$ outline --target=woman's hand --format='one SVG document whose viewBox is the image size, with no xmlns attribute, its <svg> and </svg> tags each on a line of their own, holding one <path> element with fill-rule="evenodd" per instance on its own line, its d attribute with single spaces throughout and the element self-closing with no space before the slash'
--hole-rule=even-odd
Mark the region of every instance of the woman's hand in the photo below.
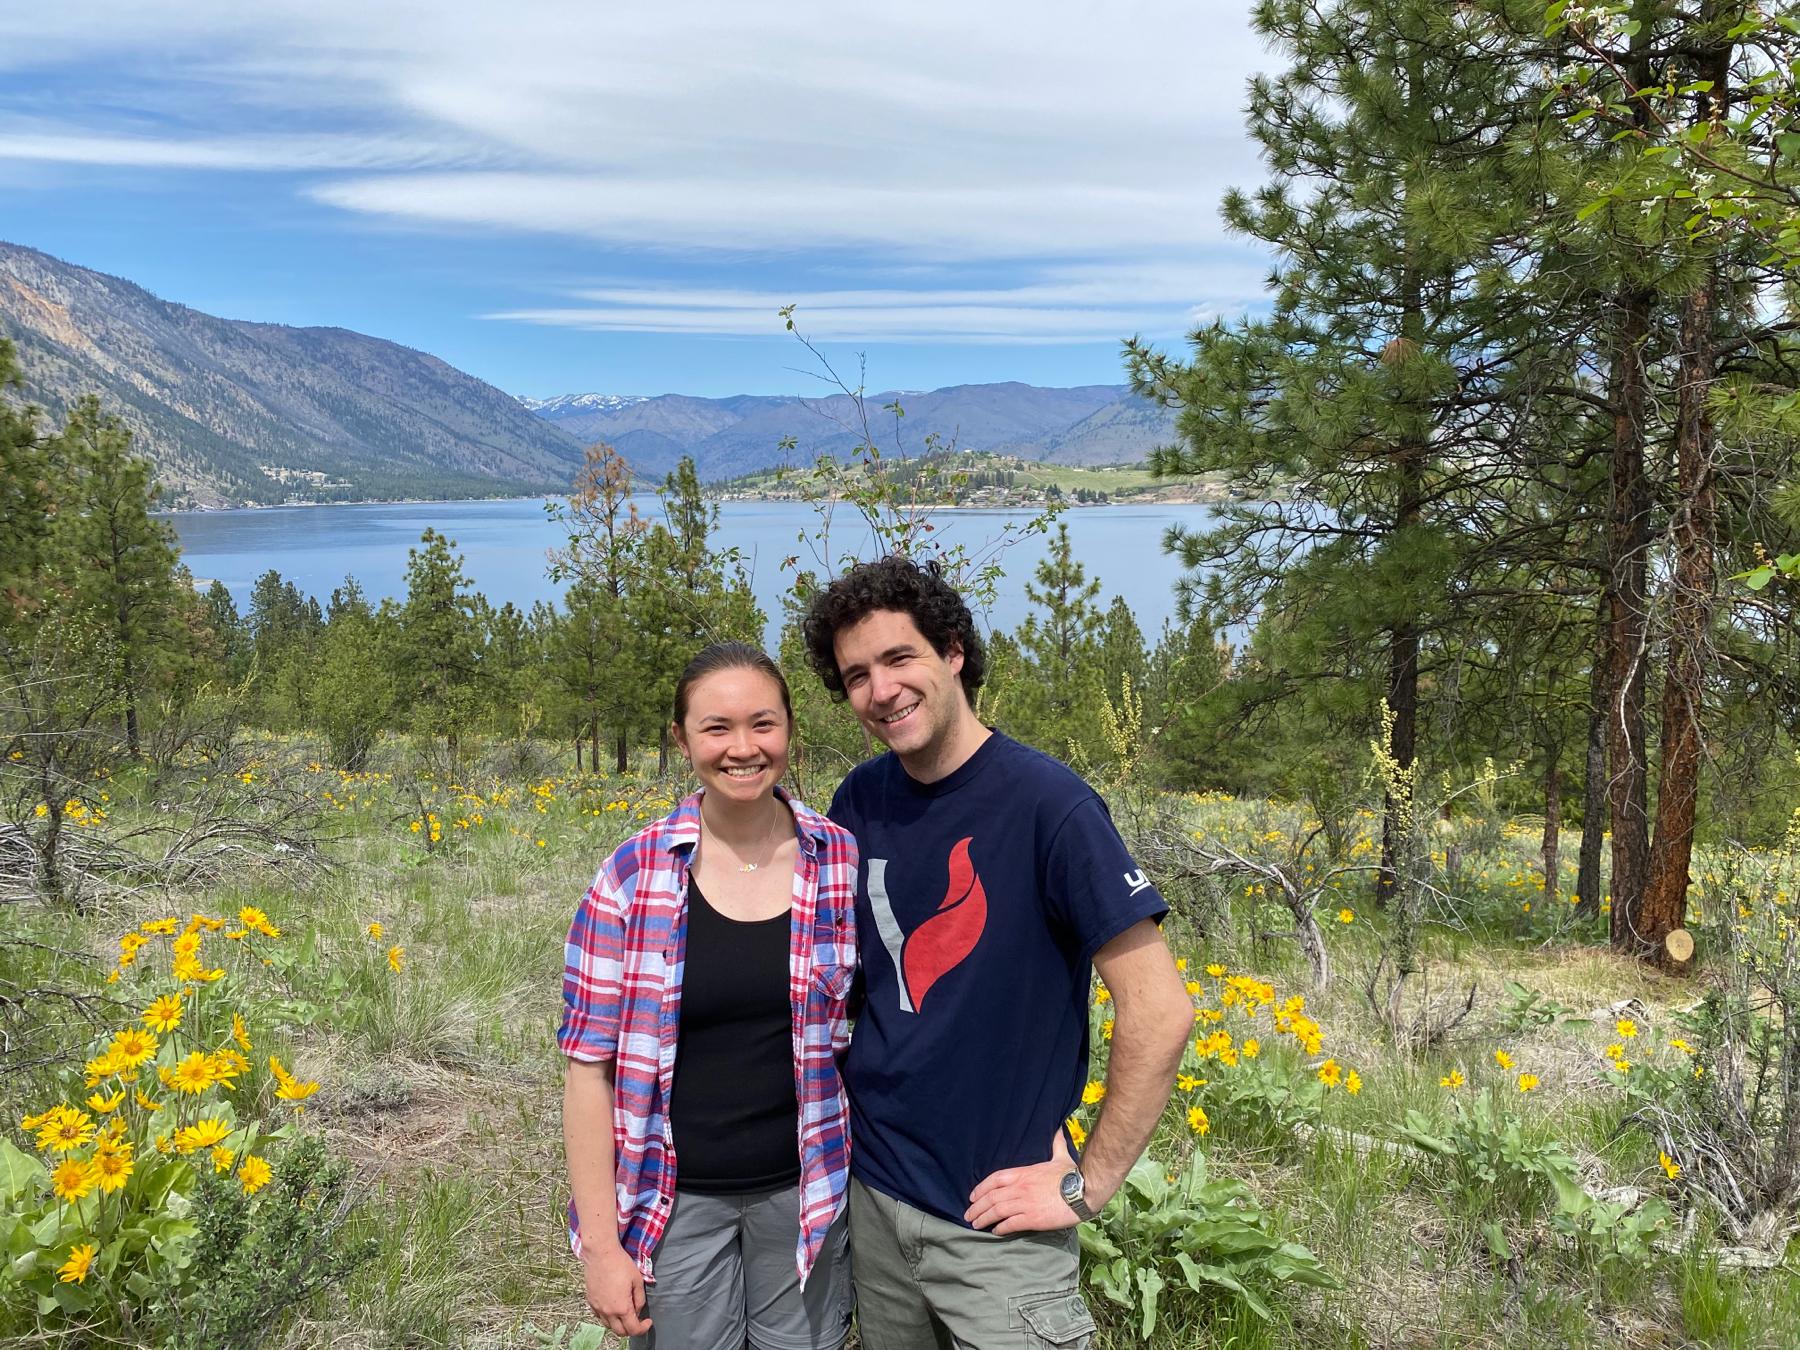
<svg viewBox="0 0 1800 1350">
<path fill-rule="evenodd" d="M 616 1241 L 598 1252 L 584 1253 L 586 1273 L 586 1298 L 592 1312 L 607 1329 L 621 1336 L 638 1335 L 648 1331 L 653 1323 L 645 1315 L 645 1288 L 641 1271 Z"/>
</svg>

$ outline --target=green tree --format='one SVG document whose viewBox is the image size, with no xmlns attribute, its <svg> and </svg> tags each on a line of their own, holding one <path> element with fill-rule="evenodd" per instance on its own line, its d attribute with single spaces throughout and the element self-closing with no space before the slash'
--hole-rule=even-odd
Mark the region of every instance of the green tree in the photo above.
<svg viewBox="0 0 1800 1350">
<path fill-rule="evenodd" d="M 1034 570 L 1034 581 L 1025 583 L 1024 594 L 1033 607 L 1015 635 L 1028 673 L 1012 700 L 1021 736 L 1049 752 L 1091 758 L 1098 752 L 1100 737 L 1099 703 L 1105 695 L 1099 645 L 1098 578 L 1089 579 L 1084 565 L 1075 559 L 1066 523 L 1057 523 L 1050 539 L 1047 553 Z"/>
<path fill-rule="evenodd" d="M 52 529 L 59 467 L 54 447 L 40 432 L 35 408 L 17 406 L 4 395 L 23 381 L 12 343 L 0 337 L 0 625 L 35 611 L 42 602 L 41 588 Z"/>
<path fill-rule="evenodd" d="M 567 526 L 567 546 L 551 556 L 550 579 L 572 582 L 565 600 L 568 615 L 552 627 L 549 640 L 554 682 L 574 702 L 590 748 L 590 769 L 599 772 L 602 727 L 611 728 L 616 771 L 627 771 L 631 739 L 651 717 L 635 667 L 642 654 L 626 632 L 626 604 L 646 528 L 631 498 L 632 476 L 628 463 L 610 445 L 600 441 L 588 447 L 567 503 L 550 507 L 551 518 Z"/>
<path fill-rule="evenodd" d="M 643 534 L 625 595 L 626 623 L 645 721 L 653 718 L 659 730 L 659 772 L 666 772 L 668 761 L 668 713 L 679 672 L 700 647 L 719 640 L 740 640 L 760 647 L 765 619 L 734 551 L 714 552 L 710 539 L 717 522 L 717 508 L 706 501 L 691 458 L 685 457 L 658 491 L 664 517 Z"/>
<path fill-rule="evenodd" d="M 417 548 L 409 550 L 405 598 L 398 609 L 392 653 L 396 690 L 413 728 L 422 735 L 441 737 L 452 767 L 459 760 L 461 740 L 479 711 L 481 628 L 477 618 L 480 601 L 470 590 L 461 555 L 454 553 L 455 542 L 427 527 Z"/>
<path fill-rule="evenodd" d="M 309 685 L 311 721 L 325 739 L 332 764 L 352 772 L 366 771 L 371 753 L 393 715 L 396 699 L 391 611 L 378 615 L 358 593 L 351 603 L 334 602 L 330 619 L 319 637 Z"/>
<path fill-rule="evenodd" d="M 1275 251 L 1274 302 L 1270 317 L 1197 332 L 1190 361 L 1178 364 L 1134 340 L 1126 349 L 1135 388 L 1180 408 L 1181 444 L 1153 461 L 1159 474 L 1223 473 L 1233 492 L 1214 529 L 1173 541 L 1186 566 L 1217 564 L 1222 613 L 1244 619 L 1265 603 L 1304 617 L 1303 624 L 1270 633 L 1288 646 L 1279 658 L 1304 680 L 1347 680 L 1370 711 L 1383 699 L 1394 712 L 1391 753 L 1406 768 L 1417 758 L 1422 701 L 1457 645 L 1453 580 L 1490 504 L 1483 488 L 1504 445 L 1519 308 L 1510 251 L 1535 218 L 1537 163 L 1518 147 L 1548 115 L 1519 79 L 1519 54 L 1504 23 L 1483 6 L 1446 7 L 1431 0 L 1345 0 L 1323 7 L 1301 0 L 1265 0 L 1254 9 L 1256 31 L 1288 58 L 1286 71 L 1252 81 L 1248 125 L 1271 167 L 1271 180 L 1253 193 L 1231 192 L 1223 205 L 1227 224 Z M 1392 891 L 1403 833 L 1399 803 L 1387 802 L 1380 895 Z"/>
<path fill-rule="evenodd" d="M 57 513 L 56 532 L 76 602 L 92 606 L 108 635 L 110 649 L 102 675 L 118 693 L 129 755 L 138 757 L 141 741 L 141 709 L 154 681 L 183 665 L 187 659 L 181 610 L 195 601 L 191 581 L 180 564 L 172 530 L 149 515 L 157 494 L 148 461 L 131 453 L 129 431 L 92 398 L 79 402 L 62 433 L 69 480 Z"/>
</svg>

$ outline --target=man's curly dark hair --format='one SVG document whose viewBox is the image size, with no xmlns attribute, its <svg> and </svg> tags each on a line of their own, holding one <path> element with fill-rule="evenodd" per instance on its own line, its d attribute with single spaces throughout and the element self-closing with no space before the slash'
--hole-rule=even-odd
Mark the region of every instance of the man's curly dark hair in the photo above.
<svg viewBox="0 0 1800 1350">
<path fill-rule="evenodd" d="M 846 692 L 834 651 L 835 635 L 877 610 L 906 613 L 939 656 L 947 656 L 952 647 L 960 647 L 964 658 L 959 678 L 971 705 L 985 677 L 985 651 L 968 605 L 943 576 L 941 565 L 935 560 L 920 563 L 902 555 L 890 555 L 877 561 L 859 563 L 814 596 L 801 626 L 809 662 L 835 701 L 845 700 Z"/>
</svg>

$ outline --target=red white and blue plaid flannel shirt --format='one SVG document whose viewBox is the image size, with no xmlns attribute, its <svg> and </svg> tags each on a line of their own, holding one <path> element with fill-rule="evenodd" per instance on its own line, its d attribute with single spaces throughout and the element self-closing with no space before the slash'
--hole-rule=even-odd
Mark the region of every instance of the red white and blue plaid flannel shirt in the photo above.
<svg viewBox="0 0 1800 1350">
<path fill-rule="evenodd" d="M 700 792 L 620 846 L 602 867 L 575 916 L 566 947 L 563 1015 L 557 1045 L 571 1059 L 614 1063 L 613 1096 L 616 1197 L 621 1243 L 647 1279 L 673 1204 L 678 1168 L 666 1109 L 672 1093 L 685 956 L 688 868 L 699 834 Z M 789 977 L 801 1176 L 797 1266 L 803 1282 L 823 1245 L 827 1230 L 844 1206 L 849 1170 L 848 1107 L 837 1065 L 850 1040 L 845 1006 L 856 963 L 854 907 L 858 859 L 851 834 L 777 789 L 794 813 L 799 850 L 793 879 Z M 571 1243 L 578 1256 L 581 1248 L 571 1204 Z"/>
</svg>

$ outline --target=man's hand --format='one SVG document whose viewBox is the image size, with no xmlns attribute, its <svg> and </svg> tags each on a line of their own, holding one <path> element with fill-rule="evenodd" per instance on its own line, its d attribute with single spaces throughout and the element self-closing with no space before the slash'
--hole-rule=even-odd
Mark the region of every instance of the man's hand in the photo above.
<svg viewBox="0 0 1800 1350">
<path fill-rule="evenodd" d="M 1061 1129 L 1053 1137 L 1051 1158 L 1043 1163 L 993 1172 L 976 1186 L 964 1218 L 976 1229 L 990 1229 L 998 1235 L 1027 1231 L 1048 1231 L 1074 1227 L 1081 1221 L 1061 1196 L 1060 1182 L 1076 1165 L 1067 1148 Z"/>
<path fill-rule="evenodd" d="M 607 1329 L 621 1336 L 640 1335 L 651 1328 L 651 1319 L 642 1315 L 645 1310 L 645 1289 L 642 1274 L 620 1245 L 614 1243 L 599 1251 L 584 1253 L 583 1259 L 586 1270 L 586 1299 L 593 1313 Z"/>
</svg>

